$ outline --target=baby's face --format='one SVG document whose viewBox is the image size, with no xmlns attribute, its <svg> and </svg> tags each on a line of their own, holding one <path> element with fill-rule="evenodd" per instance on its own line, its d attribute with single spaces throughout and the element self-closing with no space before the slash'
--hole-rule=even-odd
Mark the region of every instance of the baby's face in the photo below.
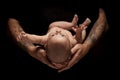
<svg viewBox="0 0 120 80">
<path fill-rule="evenodd" d="M 51 31 L 50 32 L 48 36 L 48 39 L 55 38 L 55 37 L 64 38 L 68 38 L 68 36 L 64 30 L 65 29 L 58 28 L 56 28 Z"/>
<path fill-rule="evenodd" d="M 63 62 L 67 60 L 70 54 L 70 42 L 66 34 L 63 30 L 57 29 L 59 30 L 55 30 L 50 33 L 48 37 L 47 46 L 48 50 L 47 48 L 47 54 L 50 60 L 52 60 L 54 62 L 59 63 Z"/>
</svg>

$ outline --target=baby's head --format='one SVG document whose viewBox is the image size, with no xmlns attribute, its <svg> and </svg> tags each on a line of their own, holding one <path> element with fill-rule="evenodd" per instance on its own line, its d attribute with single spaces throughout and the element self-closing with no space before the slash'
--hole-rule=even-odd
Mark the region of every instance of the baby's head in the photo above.
<svg viewBox="0 0 120 80">
<path fill-rule="evenodd" d="M 52 62 L 57 63 L 62 63 L 67 61 L 67 59 L 68 61 L 71 55 L 71 50 L 70 41 L 66 35 L 64 33 L 60 32 L 56 32 L 54 33 L 49 34 L 46 48 L 47 54 L 48 59 Z"/>
</svg>

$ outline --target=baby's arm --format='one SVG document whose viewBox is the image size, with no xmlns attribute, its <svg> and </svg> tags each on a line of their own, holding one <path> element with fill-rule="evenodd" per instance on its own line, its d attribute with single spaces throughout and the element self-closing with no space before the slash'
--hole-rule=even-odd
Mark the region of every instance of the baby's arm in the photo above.
<svg viewBox="0 0 120 80">
<path fill-rule="evenodd" d="M 27 37 L 32 43 L 37 44 L 44 45 L 45 44 L 47 39 L 47 35 L 40 36 L 38 35 L 33 34 L 23 33 L 22 37 Z"/>
<path fill-rule="evenodd" d="M 44 49 L 39 46 L 35 46 L 31 41 L 31 40 L 35 41 L 34 40 L 38 40 L 36 38 L 41 39 L 40 36 L 33 35 L 25 33 L 25 32 L 22 28 L 19 23 L 16 19 L 9 19 L 8 23 L 9 29 L 11 36 L 13 39 L 19 46 L 20 47 L 24 50 L 29 53 L 29 55 L 35 58 L 45 64 L 51 67 L 56 69 L 56 67 L 52 65 L 49 61 L 48 59 L 47 61 L 46 53 L 45 49 Z M 36 39 L 33 39 L 31 38 L 35 38 Z M 27 36 L 29 37 L 26 37 Z"/>
<path fill-rule="evenodd" d="M 71 22 L 63 21 L 58 21 L 54 22 L 49 25 L 49 28 L 56 27 L 63 28 L 64 29 L 71 30 L 73 28 L 71 27 L 76 27 L 77 25 L 78 20 L 78 16 L 75 14 L 72 21 Z"/>
</svg>

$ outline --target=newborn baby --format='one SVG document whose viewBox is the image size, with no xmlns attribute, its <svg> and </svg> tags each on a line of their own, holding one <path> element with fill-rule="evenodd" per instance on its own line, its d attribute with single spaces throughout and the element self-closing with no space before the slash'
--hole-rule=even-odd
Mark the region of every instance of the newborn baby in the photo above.
<svg viewBox="0 0 120 80">
<path fill-rule="evenodd" d="M 63 65 L 67 65 L 67 63 L 71 58 L 74 53 L 71 50 L 75 44 L 80 43 L 84 40 L 86 32 L 85 30 L 90 23 L 91 22 L 89 18 L 86 19 L 83 23 L 78 26 L 77 24 L 78 20 L 78 16 L 76 15 L 74 15 L 72 22 L 62 21 L 58 21 L 54 22 L 49 25 L 49 29 L 46 35 L 40 36 L 32 34 L 24 33 L 22 33 L 22 34 L 18 36 L 18 40 L 20 40 L 24 37 L 27 37 L 31 42 L 35 44 L 39 44 L 45 48 L 45 50 L 43 50 L 43 55 L 45 55 L 52 64 L 56 66 L 60 66 L 59 67 Z M 75 35 L 71 35 L 73 34 L 68 30 L 73 30 L 75 31 Z"/>
<path fill-rule="evenodd" d="M 78 26 L 77 24 L 78 20 L 78 16 L 76 15 L 74 15 L 73 19 L 71 22 L 63 21 L 57 21 L 50 24 L 49 27 L 47 34 L 42 36 L 39 35 L 29 34 L 24 31 L 17 20 L 12 18 L 10 20 L 9 18 L 8 24 L 10 32 L 12 36 L 19 46 L 22 48 L 31 55 L 31 56 L 52 68 L 57 69 L 58 69 L 59 72 L 66 70 L 70 68 L 86 55 L 90 49 L 100 38 L 103 34 L 104 33 L 108 30 L 109 26 L 107 22 L 106 16 L 104 10 L 100 8 L 99 10 L 99 14 L 98 19 L 97 19 L 89 33 L 89 34 L 85 40 L 86 33 L 86 29 L 87 27 L 90 23 L 91 22 L 89 18 L 86 19 L 83 23 Z M 72 34 L 71 31 L 75 32 L 75 34 Z"/>
</svg>

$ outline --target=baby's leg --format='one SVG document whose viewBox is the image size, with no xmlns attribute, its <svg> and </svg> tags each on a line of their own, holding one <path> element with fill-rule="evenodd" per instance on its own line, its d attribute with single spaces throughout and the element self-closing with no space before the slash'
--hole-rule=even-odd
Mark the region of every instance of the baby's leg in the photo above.
<svg viewBox="0 0 120 80">
<path fill-rule="evenodd" d="M 72 21 L 73 26 L 76 26 L 78 21 L 78 16 L 79 15 L 75 14 Z"/>
<path fill-rule="evenodd" d="M 89 18 L 87 18 L 83 23 L 78 26 L 80 27 L 73 27 L 73 31 L 74 30 L 76 34 L 75 35 L 75 39 L 76 39 L 78 43 L 82 43 L 85 38 L 86 34 L 86 29 L 90 23 L 91 22 Z"/>
<path fill-rule="evenodd" d="M 78 16 L 75 14 L 72 21 L 71 22 L 63 21 L 58 21 L 54 22 L 49 25 L 49 28 L 56 27 L 63 28 L 64 29 L 71 30 L 73 28 L 71 27 L 76 27 L 77 25 L 78 20 Z"/>
<path fill-rule="evenodd" d="M 91 22 L 91 21 L 88 17 L 83 23 L 79 25 L 81 29 L 82 33 L 82 41 L 85 39 L 86 35 L 86 29 Z"/>
</svg>

